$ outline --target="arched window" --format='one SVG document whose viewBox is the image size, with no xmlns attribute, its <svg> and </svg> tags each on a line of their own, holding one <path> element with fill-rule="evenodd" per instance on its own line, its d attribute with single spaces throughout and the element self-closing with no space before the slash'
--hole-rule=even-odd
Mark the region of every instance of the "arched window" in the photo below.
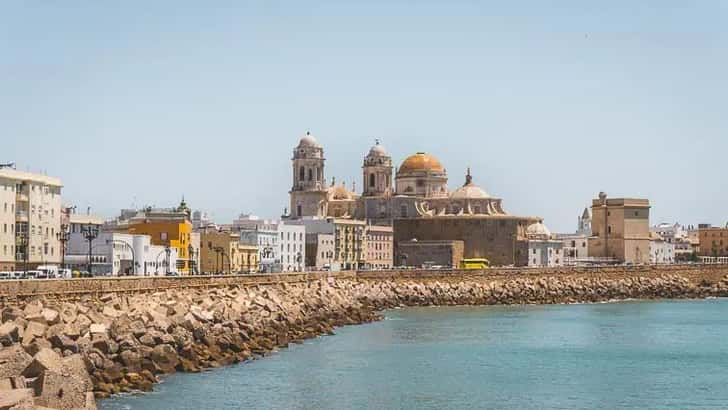
<svg viewBox="0 0 728 410">
<path fill-rule="evenodd" d="M 373 188 L 374 186 L 375 188 L 375 177 L 374 173 L 371 173 L 369 176 L 369 186 Z"/>
<path fill-rule="evenodd" d="M 312 169 L 309 168 L 308 171 L 308 181 L 312 181 L 313 179 L 313 173 Z"/>
<path fill-rule="evenodd" d="M 297 205 L 297 216 L 300 217 L 302 216 L 302 207 L 301 205 Z"/>
<path fill-rule="evenodd" d="M 303 181 L 305 178 L 305 170 L 303 166 L 300 166 L 299 171 L 299 180 Z"/>
<path fill-rule="evenodd" d="M 322 168 L 318 167 L 316 169 L 316 179 L 317 181 L 321 181 L 322 179 L 321 173 L 321 169 Z"/>
<path fill-rule="evenodd" d="M 400 215 L 402 218 L 406 218 L 408 217 L 407 206 L 406 204 L 401 204 L 400 207 Z"/>
</svg>

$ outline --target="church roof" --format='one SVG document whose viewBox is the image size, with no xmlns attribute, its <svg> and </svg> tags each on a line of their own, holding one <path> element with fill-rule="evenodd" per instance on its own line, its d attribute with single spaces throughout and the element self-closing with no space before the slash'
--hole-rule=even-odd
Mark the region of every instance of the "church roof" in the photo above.
<svg viewBox="0 0 728 410">
<path fill-rule="evenodd" d="M 300 139 L 299 143 L 299 147 L 314 147 L 318 148 L 322 146 L 317 142 L 316 138 L 307 131 L 305 135 Z"/>
<path fill-rule="evenodd" d="M 458 189 L 451 194 L 451 199 L 484 199 L 492 197 L 488 193 L 474 183 L 473 183 L 469 167 L 466 176 L 466 180 L 463 186 Z"/>
<path fill-rule="evenodd" d="M 368 156 L 387 156 L 387 152 L 384 146 L 380 145 L 380 143 L 378 139 L 377 139 L 375 143 L 375 145 L 370 148 Z"/>
<path fill-rule="evenodd" d="M 528 226 L 526 232 L 529 237 L 551 237 L 551 232 L 542 222 L 538 222 Z"/>
<path fill-rule="evenodd" d="M 399 173 L 423 171 L 436 172 L 444 173 L 444 168 L 437 158 L 429 154 L 423 152 L 419 152 L 408 157 L 404 160 L 399 168 Z"/>
</svg>

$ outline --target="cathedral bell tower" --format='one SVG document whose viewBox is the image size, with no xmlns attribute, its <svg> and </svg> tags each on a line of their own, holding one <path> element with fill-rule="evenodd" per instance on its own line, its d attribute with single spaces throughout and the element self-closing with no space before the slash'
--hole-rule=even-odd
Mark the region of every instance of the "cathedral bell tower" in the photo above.
<svg viewBox="0 0 728 410">
<path fill-rule="evenodd" d="M 316 216 L 321 217 L 326 215 L 326 195 L 327 191 L 325 186 L 324 165 L 325 159 L 322 147 L 308 131 L 300 140 L 298 145 L 293 150 L 292 166 L 293 184 L 290 193 L 290 215 L 293 219 L 308 216 Z"/>
<path fill-rule="evenodd" d="M 371 197 L 382 196 L 391 192 L 392 170 L 393 172 L 392 159 L 388 155 L 384 147 L 376 139 L 376 143 L 371 148 L 368 154 L 364 159 L 362 168 L 363 172 L 363 191 L 362 196 L 367 196 Z"/>
</svg>

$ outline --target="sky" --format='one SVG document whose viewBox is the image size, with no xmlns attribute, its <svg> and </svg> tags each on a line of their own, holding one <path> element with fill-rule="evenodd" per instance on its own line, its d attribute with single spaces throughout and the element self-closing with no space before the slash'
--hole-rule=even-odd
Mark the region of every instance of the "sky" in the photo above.
<svg viewBox="0 0 728 410">
<path fill-rule="evenodd" d="M 451 190 L 462 184 L 467 166 L 471 167 L 475 182 L 492 195 L 503 198 L 504 209 L 513 214 L 542 217 L 553 232 L 575 231 L 578 215 L 601 190 L 613 197 L 645 197 L 651 199 L 651 222 L 727 223 L 728 195 L 725 167 L 728 149 L 726 99 L 728 95 L 728 2 L 721 1 L 436 1 L 228 1 L 153 1 L 0 2 L 0 162 L 16 162 L 18 169 L 45 173 L 62 178 L 64 202 L 112 218 L 121 208 L 177 205 L 183 195 L 192 208 L 208 211 L 217 222 L 227 222 L 242 212 L 277 218 L 288 204 L 292 149 L 307 130 L 325 147 L 326 175 L 361 187 L 361 160 L 378 137 L 397 163 L 420 150 L 435 155 L 447 168 Z"/>
</svg>

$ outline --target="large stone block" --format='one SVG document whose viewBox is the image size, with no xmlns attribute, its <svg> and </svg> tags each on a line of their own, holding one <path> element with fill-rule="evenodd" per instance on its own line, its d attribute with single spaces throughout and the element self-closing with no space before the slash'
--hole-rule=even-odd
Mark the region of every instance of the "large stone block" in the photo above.
<svg viewBox="0 0 728 410">
<path fill-rule="evenodd" d="M 0 348 L 0 378 L 15 377 L 20 375 L 32 361 L 33 357 L 26 353 L 22 346 L 16 344 L 9 347 Z"/>
<path fill-rule="evenodd" d="M 0 327 L 0 345 L 7 346 L 11 345 L 19 340 L 19 329 L 18 325 L 14 322 L 4 322 Z"/>
<path fill-rule="evenodd" d="M 34 408 L 33 403 L 33 389 L 17 389 L 13 390 L 0 392 L 0 410 L 23 409 L 30 409 Z"/>
</svg>

